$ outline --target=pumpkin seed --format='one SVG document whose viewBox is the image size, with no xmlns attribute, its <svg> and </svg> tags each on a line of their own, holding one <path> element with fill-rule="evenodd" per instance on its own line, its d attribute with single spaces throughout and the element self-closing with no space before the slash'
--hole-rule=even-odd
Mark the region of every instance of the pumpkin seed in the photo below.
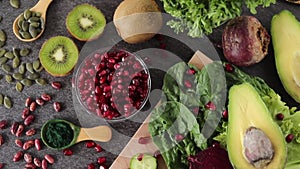
<svg viewBox="0 0 300 169">
<path fill-rule="evenodd" d="M 46 85 L 47 83 L 46 79 L 42 78 L 38 78 L 40 79 L 36 79 L 35 82 L 39 85 Z"/>
<path fill-rule="evenodd" d="M 0 49 L 0 57 L 4 56 L 4 55 L 6 52 L 6 50 L 4 49 Z"/>
<path fill-rule="evenodd" d="M 35 80 L 39 78 L 40 76 L 40 74 L 36 73 L 32 73 L 28 75 L 27 78 L 31 80 Z"/>
<path fill-rule="evenodd" d="M 24 12 L 24 17 L 27 21 L 32 15 L 32 12 L 28 9 L 27 8 Z"/>
<path fill-rule="evenodd" d="M 0 65 L 4 64 L 9 60 L 5 57 L 1 57 L 0 60 Z"/>
<path fill-rule="evenodd" d="M 32 17 L 28 19 L 29 24 L 30 23 L 39 21 L 41 19 L 38 17 Z"/>
<path fill-rule="evenodd" d="M 5 53 L 4 56 L 5 57 L 9 59 L 13 59 L 14 57 L 13 53 L 9 51 Z"/>
<path fill-rule="evenodd" d="M 22 92 L 22 91 L 24 87 L 22 83 L 21 82 L 17 82 L 15 86 L 15 88 L 18 92 Z"/>
<path fill-rule="evenodd" d="M 19 34 L 23 37 L 21 38 L 27 39 L 31 39 L 32 38 L 30 34 L 28 32 L 20 31 L 19 30 Z"/>
<path fill-rule="evenodd" d="M 22 63 L 19 67 L 19 72 L 20 74 L 24 74 L 26 69 L 25 68 L 25 63 Z"/>
<path fill-rule="evenodd" d="M 40 19 L 40 25 L 41 29 L 44 29 L 45 23 L 42 17 Z"/>
<path fill-rule="evenodd" d="M 12 107 L 12 103 L 10 98 L 8 96 L 4 96 L 4 106 L 9 109 Z"/>
<path fill-rule="evenodd" d="M 12 62 L 12 66 L 14 69 L 18 67 L 19 67 L 20 63 L 20 61 L 19 57 L 15 57 Z"/>
<path fill-rule="evenodd" d="M 0 41 L 0 47 L 1 49 L 4 45 L 5 47 L 6 42 L 4 41 Z"/>
<path fill-rule="evenodd" d="M 36 70 L 40 67 L 40 62 L 37 58 L 37 60 L 33 61 L 32 65 L 33 63 L 33 69 Z"/>
<path fill-rule="evenodd" d="M 19 8 L 20 6 L 20 1 L 18 0 L 10 0 L 10 5 L 15 8 Z"/>
<path fill-rule="evenodd" d="M 19 57 L 20 56 L 19 49 L 17 48 L 13 48 L 13 54 L 15 57 Z"/>
<path fill-rule="evenodd" d="M 27 86 L 31 86 L 32 85 L 32 81 L 28 79 L 24 78 L 26 79 L 24 79 L 20 81 L 23 85 Z"/>
<path fill-rule="evenodd" d="M 21 27 L 23 31 L 27 32 L 29 29 L 29 23 L 27 21 L 23 21 L 22 23 L 22 27 Z"/>
<path fill-rule="evenodd" d="M 5 75 L 5 79 L 7 83 L 11 83 L 13 80 L 11 75 Z"/>
<path fill-rule="evenodd" d="M 43 66 L 40 66 L 39 68 L 35 70 L 36 72 L 40 72 L 44 69 Z"/>
<path fill-rule="evenodd" d="M 22 80 L 23 79 L 23 75 L 20 73 L 14 73 L 13 76 L 14 79 L 18 80 Z"/>
<path fill-rule="evenodd" d="M 26 48 L 20 50 L 20 55 L 23 57 L 28 56 L 30 52 L 30 49 Z"/>
<path fill-rule="evenodd" d="M 37 17 L 41 17 L 41 13 L 40 12 L 36 12 L 35 15 Z"/>
<path fill-rule="evenodd" d="M 36 27 L 30 26 L 29 27 L 29 32 L 30 34 L 33 38 L 37 37 L 38 33 L 36 29 L 34 28 Z"/>
<path fill-rule="evenodd" d="M 6 36 L 6 32 L 5 34 L 4 30 L 0 30 L 0 41 L 1 41 L 5 42 L 7 37 Z"/>
<path fill-rule="evenodd" d="M 30 72 L 30 73 L 34 73 L 33 67 L 32 63 L 26 63 L 26 70 Z"/>
<path fill-rule="evenodd" d="M 9 65 L 5 64 L 2 64 L 1 69 L 2 67 L 2 70 L 6 73 L 8 73 L 12 71 L 12 69 Z"/>
<path fill-rule="evenodd" d="M 0 94 L 0 105 L 3 105 L 4 98 L 3 94 Z"/>
<path fill-rule="evenodd" d="M 31 26 L 37 28 L 40 26 L 40 23 L 36 22 L 32 22 L 32 24 L 31 22 L 29 26 Z"/>
</svg>

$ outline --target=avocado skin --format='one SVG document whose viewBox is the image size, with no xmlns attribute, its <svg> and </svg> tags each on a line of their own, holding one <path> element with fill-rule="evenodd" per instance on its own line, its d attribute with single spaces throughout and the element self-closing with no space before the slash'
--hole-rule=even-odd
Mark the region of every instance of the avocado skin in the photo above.
<svg viewBox="0 0 300 169">
<path fill-rule="evenodd" d="M 235 169 L 258 169 L 251 165 L 247 160 L 245 156 L 244 149 L 244 135 L 249 128 L 255 127 L 263 131 L 267 135 L 271 142 L 274 150 L 274 155 L 271 161 L 264 169 L 283 169 L 285 165 L 287 154 L 285 139 L 279 127 L 273 120 L 270 113 L 267 108 L 265 104 L 258 93 L 253 86 L 248 83 L 244 83 L 232 86 L 229 91 L 229 96 L 228 111 L 229 115 L 228 119 L 227 138 L 227 148 L 230 160 Z"/>
<path fill-rule="evenodd" d="M 283 10 L 278 14 L 274 15 L 271 22 L 271 30 L 272 42 L 274 49 L 276 68 L 280 79 L 287 93 L 296 101 L 300 104 L 300 88 L 299 84 L 300 74 L 300 32 L 300 23 L 297 19 L 291 12 L 287 10 Z M 293 76 L 293 72 L 297 69 L 295 74 L 299 74 L 297 83 Z"/>
</svg>

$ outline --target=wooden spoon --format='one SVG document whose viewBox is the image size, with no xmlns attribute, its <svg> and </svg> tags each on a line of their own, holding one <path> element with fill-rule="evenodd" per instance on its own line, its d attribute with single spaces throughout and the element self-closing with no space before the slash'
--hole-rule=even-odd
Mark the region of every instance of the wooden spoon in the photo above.
<svg viewBox="0 0 300 169">
<path fill-rule="evenodd" d="M 48 7 L 53 0 L 39 0 L 37 4 L 33 7 L 30 10 L 30 11 L 39 12 L 41 13 L 41 18 L 43 19 L 44 23 L 45 24 L 46 24 L 46 15 Z M 19 19 L 22 14 L 20 14 L 15 20 L 13 24 L 13 31 L 17 38 L 22 41 L 27 42 L 31 42 L 39 38 L 43 33 L 45 29 L 45 25 L 44 26 L 40 33 L 35 38 L 27 39 L 23 39 L 20 35 L 18 31 L 19 30 L 17 24 Z"/>
<path fill-rule="evenodd" d="M 288 2 L 296 4 L 300 4 L 300 0 L 285 0 Z"/>
<path fill-rule="evenodd" d="M 106 126 L 99 126 L 91 128 L 83 128 L 79 127 L 68 121 L 60 119 L 50 119 L 52 120 L 48 120 L 43 126 L 41 132 L 41 136 L 42 140 L 47 147 L 57 150 L 61 150 L 69 147 L 79 142 L 86 140 L 91 140 L 103 142 L 107 142 L 111 140 L 112 136 L 112 132 L 110 127 Z M 48 129 L 49 124 L 53 123 L 64 123 L 70 126 L 73 131 L 73 138 L 71 142 L 67 145 L 62 147 L 54 147 L 49 144 L 46 137 L 46 133 Z"/>
</svg>

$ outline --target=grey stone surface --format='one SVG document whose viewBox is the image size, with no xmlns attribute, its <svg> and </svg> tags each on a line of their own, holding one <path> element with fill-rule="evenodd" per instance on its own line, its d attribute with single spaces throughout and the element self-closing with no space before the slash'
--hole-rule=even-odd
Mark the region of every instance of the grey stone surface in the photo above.
<svg viewBox="0 0 300 169">
<path fill-rule="evenodd" d="M 80 107 L 78 103 L 74 105 L 73 102 L 71 78 L 73 74 L 63 77 L 52 77 L 43 70 L 42 77 L 47 78 L 49 82 L 55 81 L 59 81 L 63 84 L 63 88 L 58 91 L 54 89 L 49 85 L 45 86 L 34 85 L 30 87 L 25 87 L 22 93 L 15 92 L 14 84 L 7 84 L 3 78 L 0 82 L 0 93 L 10 96 L 14 104 L 13 109 L 7 109 L 1 106 L 0 109 L 0 120 L 7 119 L 9 126 L 15 121 L 21 122 L 21 112 L 24 107 L 24 102 L 27 97 L 35 98 L 39 97 L 42 93 L 49 93 L 55 101 L 60 101 L 63 105 L 63 110 L 58 113 L 53 110 L 52 106 L 52 102 L 46 104 L 42 107 L 40 107 L 33 113 L 36 118 L 31 126 L 25 129 L 34 128 L 38 130 L 37 134 L 31 137 L 23 136 L 19 138 L 23 141 L 40 137 L 40 130 L 43 123 L 52 118 L 62 118 L 70 121 L 79 126 L 88 127 L 105 123 L 99 119 L 85 113 Z M 0 24 L 0 28 L 6 31 L 8 38 L 5 48 L 12 51 L 12 47 L 23 48 L 31 48 L 32 51 L 29 57 L 23 58 L 24 61 L 32 61 L 38 58 L 38 52 L 44 42 L 51 37 L 61 35 L 72 38 L 81 50 L 85 44 L 71 37 L 66 28 L 65 23 L 65 19 L 69 11 L 78 4 L 89 3 L 95 6 L 103 12 L 108 22 L 112 20 L 113 14 L 115 9 L 122 0 L 104 0 L 100 1 L 84 0 L 54 0 L 48 9 L 47 18 L 46 29 L 41 38 L 34 42 L 28 43 L 19 41 L 14 35 L 12 31 L 12 24 L 15 18 L 22 12 L 35 4 L 38 0 L 21 0 L 21 6 L 18 10 L 11 7 L 8 0 L 0 0 L 0 16 L 4 17 Z M 135 132 L 138 128 L 140 124 L 149 112 L 145 110 L 145 113 L 137 115 L 131 120 L 110 124 L 114 130 L 126 136 L 120 139 L 116 139 L 109 143 L 98 143 L 109 149 L 98 154 L 94 149 L 87 149 L 84 143 L 80 143 L 70 148 L 74 151 L 74 155 L 69 157 L 63 155 L 62 151 L 51 150 L 43 146 L 42 151 L 36 151 L 33 147 L 27 151 L 35 157 L 42 158 L 46 154 L 52 154 L 55 158 L 55 164 L 49 166 L 50 168 L 59 169 L 81 169 L 86 168 L 89 163 L 96 163 L 97 157 L 106 156 L 108 161 L 107 163 L 108 167 L 118 155 L 111 152 L 119 152 L 126 144 L 128 140 Z M 268 84 L 276 90 L 290 106 L 300 106 L 290 98 L 284 90 L 278 78 L 275 67 L 271 44 L 269 54 L 261 63 L 244 69 L 248 73 L 259 76 L 265 79 Z M 12 162 L 13 154 L 21 149 L 14 144 L 14 141 L 17 137 L 11 135 L 8 128 L 4 130 L 0 130 L 0 134 L 4 135 L 5 143 L 0 148 L 0 163 L 5 163 L 5 168 L 12 169 L 24 168 L 25 162 Z M 256 16 L 270 32 L 270 20 L 273 15 L 283 9 L 289 9 L 300 18 L 299 6 L 294 5 L 278 0 L 277 4 L 265 9 L 259 8 Z M 163 43 L 167 44 L 167 49 L 177 54 L 183 60 L 188 61 L 194 51 L 187 50 L 185 46 L 180 44 L 173 40 L 163 39 Z M 155 37 L 150 42 L 134 45 L 129 45 L 123 42 L 119 42 L 117 46 L 126 48 L 135 51 L 146 48 L 153 47 L 159 48 L 160 43 Z M 151 71 L 152 83 L 152 90 L 161 88 L 163 72 L 159 71 Z M 223 26 L 217 29 L 209 37 L 215 44 L 220 43 Z M 159 97 L 153 97 L 151 104 L 146 106 L 148 110 L 158 101 Z M 96 41 L 100 43 L 105 40 L 114 41 L 114 39 L 105 39 L 105 37 L 101 37 Z M 217 48 L 221 58 L 223 61 L 222 51 Z M 243 14 L 250 14 L 246 9 Z M 155 96 L 160 96 L 160 93 L 156 93 Z M 119 41 L 117 35 L 115 40 Z M 114 32 L 114 30 L 105 30 Z M 4 72 L 0 71 L 3 76 Z M 150 67 L 151 63 L 147 63 Z"/>
</svg>

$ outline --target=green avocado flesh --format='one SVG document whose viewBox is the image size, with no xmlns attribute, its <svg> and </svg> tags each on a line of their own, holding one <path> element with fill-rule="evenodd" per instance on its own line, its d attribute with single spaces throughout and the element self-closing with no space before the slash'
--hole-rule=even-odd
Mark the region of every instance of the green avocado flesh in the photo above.
<svg viewBox="0 0 300 169">
<path fill-rule="evenodd" d="M 229 91 L 229 97 L 228 110 L 229 114 L 227 136 L 227 148 L 230 160 L 235 169 L 280 169 L 284 168 L 287 155 L 285 139 L 278 125 L 273 120 L 265 104 L 255 88 L 248 83 L 243 83 L 241 84 L 232 86 Z"/>
<path fill-rule="evenodd" d="M 300 24 L 294 15 L 290 11 L 284 10 L 272 18 L 271 28 L 272 42 L 274 47 L 276 66 L 278 74 L 285 89 L 294 100 L 300 103 Z"/>
</svg>

